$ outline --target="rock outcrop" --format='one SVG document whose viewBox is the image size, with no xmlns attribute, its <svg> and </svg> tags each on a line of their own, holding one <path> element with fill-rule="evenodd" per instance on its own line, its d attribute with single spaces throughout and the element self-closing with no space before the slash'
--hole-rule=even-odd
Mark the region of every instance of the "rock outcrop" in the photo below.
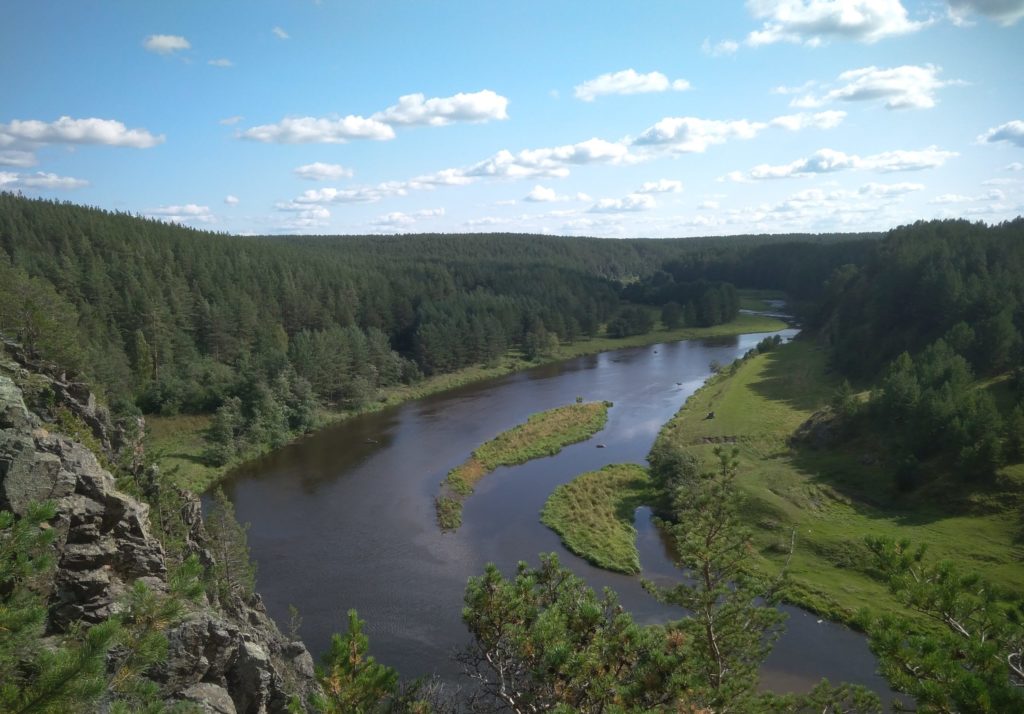
<svg viewBox="0 0 1024 714">
<path fill-rule="evenodd" d="M 166 592 L 168 567 L 162 543 L 152 534 L 148 504 L 118 490 L 115 479 L 93 452 L 46 420 L 46 409 L 30 409 L 17 382 L 26 384 L 26 376 L 47 395 L 45 403 L 68 409 L 89 428 L 108 462 L 128 463 L 130 468 L 142 468 L 141 447 L 126 436 L 130 431 L 114 424 L 85 386 L 43 369 L 36 372 L 23 356 L 12 362 L 10 346 L 5 345 L 8 357 L 0 360 L 0 508 L 24 515 L 30 502 L 48 500 L 56 505 L 56 516 L 48 525 L 56 530 L 54 546 L 57 565 L 49 596 L 48 632 L 61 634 L 74 623 L 95 624 L 117 613 L 133 583 L 141 579 L 153 590 Z M 284 712 L 292 695 L 304 698 L 315 689 L 312 658 L 303 644 L 285 637 L 269 617 L 258 595 L 246 599 L 236 597 L 223 604 L 211 596 L 167 632 L 169 645 L 167 661 L 149 674 L 169 701 L 190 701 L 202 711 L 222 714 Z M 197 497 L 187 495 L 181 515 L 186 528 L 186 552 L 196 553 L 207 568 L 214 565 Z"/>
</svg>

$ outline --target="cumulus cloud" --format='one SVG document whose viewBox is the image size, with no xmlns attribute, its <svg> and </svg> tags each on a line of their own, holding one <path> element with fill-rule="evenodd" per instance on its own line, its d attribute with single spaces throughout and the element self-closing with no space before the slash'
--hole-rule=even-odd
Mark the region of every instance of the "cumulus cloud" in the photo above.
<svg viewBox="0 0 1024 714">
<path fill-rule="evenodd" d="M 559 196 L 553 188 L 545 187 L 541 185 L 535 185 L 531 191 L 522 199 L 531 202 L 552 202 L 565 200 L 565 196 Z"/>
<path fill-rule="evenodd" d="M 705 38 L 700 48 L 704 54 L 714 57 L 718 57 L 731 55 L 738 51 L 739 47 L 739 43 L 732 40 L 724 40 L 714 43 L 711 42 L 710 38 Z"/>
<path fill-rule="evenodd" d="M 174 35 L 153 34 L 146 37 L 143 42 L 143 47 L 147 50 L 159 54 L 167 55 L 176 52 L 186 50 L 192 48 L 189 42 L 185 37 Z"/>
<path fill-rule="evenodd" d="M 316 181 L 335 180 L 345 177 L 352 177 L 353 171 L 340 165 L 320 162 L 314 162 L 314 163 L 303 165 L 293 169 L 293 173 L 303 179 Z"/>
<path fill-rule="evenodd" d="M 473 93 L 461 93 L 448 97 L 438 97 L 427 99 L 422 92 L 399 97 L 398 103 L 372 115 L 371 119 L 390 125 L 418 125 L 441 126 L 456 122 L 484 122 L 490 120 L 503 120 L 508 118 L 507 109 L 508 99 L 490 90 L 484 90 Z"/>
<path fill-rule="evenodd" d="M 846 112 L 840 111 L 826 111 L 815 113 L 799 113 L 775 117 L 770 122 L 771 126 L 783 128 L 792 131 L 798 131 L 806 128 L 829 129 L 838 126 L 846 118 Z"/>
<path fill-rule="evenodd" d="M 582 142 L 554 147 L 525 150 L 515 153 L 505 150 L 500 151 L 489 158 L 458 171 L 466 178 L 503 178 L 564 177 L 569 174 L 569 166 L 589 164 L 620 164 L 630 160 L 629 147 L 621 142 L 610 142 L 596 137 Z"/>
<path fill-rule="evenodd" d="M 37 172 L 33 174 L 21 174 L 10 172 L 0 172 L 0 187 L 7 189 L 22 189 L 20 188 L 43 190 L 69 190 L 88 186 L 89 182 L 85 180 L 71 177 L 60 176 L 53 173 Z"/>
<path fill-rule="evenodd" d="M 144 215 L 164 221 L 182 223 L 213 223 L 216 219 L 208 206 L 189 203 L 191 204 L 163 206 L 146 211 Z"/>
<path fill-rule="evenodd" d="M 423 125 L 440 126 L 460 121 L 469 122 L 482 122 L 494 119 L 507 119 L 508 99 L 489 90 L 473 93 L 461 93 L 448 97 L 426 99 L 422 93 L 400 96 L 398 103 L 368 117 L 353 115 L 342 117 L 288 117 L 276 123 L 253 127 L 238 133 L 241 138 L 274 143 L 343 143 L 355 139 L 388 140 L 395 138 L 394 126 Z"/>
<path fill-rule="evenodd" d="M 234 125 L 238 123 L 244 119 L 244 117 L 240 115 L 234 115 L 236 116 L 227 117 L 219 120 L 218 124 L 225 125 Z"/>
<path fill-rule="evenodd" d="M 11 166 L 21 168 L 26 168 L 35 165 L 36 161 L 35 155 L 32 151 L 16 150 L 0 150 L 0 165 Z"/>
<path fill-rule="evenodd" d="M 684 91 L 690 88 L 690 83 L 684 79 L 669 80 L 667 76 L 657 71 L 644 74 L 639 73 L 630 68 L 622 71 L 603 74 L 574 87 L 574 93 L 576 98 L 586 102 L 592 102 L 599 96 L 616 94 L 623 95 L 672 91 Z"/>
<path fill-rule="evenodd" d="M 1000 23 L 1004 26 L 1009 26 L 1014 24 L 1024 16 L 1024 0 L 949 0 L 950 14 L 956 22 L 965 22 L 972 14 L 978 14 L 986 16 Z"/>
<path fill-rule="evenodd" d="M 234 63 L 230 59 L 224 58 L 217 59 L 212 59 L 208 61 L 209 65 L 222 68 L 229 68 L 234 67 Z"/>
<path fill-rule="evenodd" d="M 589 208 L 589 212 L 600 213 L 612 213 L 633 212 L 649 210 L 655 208 L 657 204 L 652 196 L 646 194 L 632 193 L 620 199 L 605 198 L 600 199 Z"/>
<path fill-rule="evenodd" d="M 445 208 L 435 208 L 433 209 L 423 209 L 410 214 L 398 211 L 389 213 L 379 216 L 371 222 L 372 225 L 392 229 L 407 227 L 415 223 L 420 219 L 426 219 L 445 216 Z"/>
<path fill-rule="evenodd" d="M 858 191 L 858 194 L 875 197 L 884 197 L 902 195 L 923 190 L 925 186 L 919 183 L 902 182 L 891 184 L 883 184 L 870 182 L 861 186 Z"/>
<path fill-rule="evenodd" d="M 278 39 L 285 40 L 290 39 L 290 35 L 282 28 L 280 26 L 276 26 L 272 28 L 272 32 Z"/>
<path fill-rule="evenodd" d="M 923 27 L 924 23 L 911 21 L 900 0 L 748 0 L 747 6 L 752 15 L 763 22 L 761 29 L 751 32 L 746 39 L 748 46 L 758 46 L 782 42 L 800 43 L 817 46 L 832 38 L 844 39 L 872 43 L 887 37 L 913 32 Z"/>
<path fill-rule="evenodd" d="M 579 192 L 574 195 L 565 195 L 559 194 L 553 189 L 537 184 L 522 200 L 529 202 L 564 202 L 576 200 L 577 201 L 591 201 L 592 199 L 587 193 Z M 516 201 L 512 200 L 510 201 L 499 201 L 497 205 L 514 205 Z"/>
<path fill-rule="evenodd" d="M 836 87 L 821 96 L 809 94 L 793 100 L 791 105 L 801 107 L 815 107 L 831 101 L 871 101 L 882 100 L 887 109 L 930 108 L 935 107 L 935 93 L 939 88 L 962 83 L 954 80 L 939 80 L 940 67 L 929 64 L 924 66 L 908 65 L 892 68 L 880 68 L 872 66 L 847 71 L 839 75 Z"/>
<path fill-rule="evenodd" d="M 1024 170 L 1024 163 L 1018 162 L 1013 162 L 1004 167 L 1004 170 L 1011 171 L 1020 171 Z"/>
<path fill-rule="evenodd" d="M 752 139 L 765 128 L 767 124 L 742 120 L 711 120 L 692 117 L 666 117 L 644 131 L 640 135 L 633 143 L 639 146 L 664 149 L 676 153 L 702 153 L 710 146 L 723 143 L 731 139 Z"/>
<path fill-rule="evenodd" d="M 661 179 L 657 181 L 644 182 L 641 186 L 635 193 L 639 194 L 670 193 L 681 192 L 683 189 L 682 181 L 666 179 Z"/>
<path fill-rule="evenodd" d="M 730 180 L 739 181 L 790 178 L 855 169 L 881 172 L 885 173 L 928 169 L 943 165 L 947 160 L 958 155 L 956 152 L 943 151 L 933 146 L 922 150 L 902 150 L 886 152 L 864 157 L 830 149 L 821 149 L 810 156 L 796 160 L 787 164 L 777 165 L 763 164 L 756 166 L 747 173 L 733 172 L 727 175 Z"/>
<path fill-rule="evenodd" d="M 353 139 L 387 140 L 395 138 L 394 130 L 388 125 L 376 120 L 354 115 L 339 118 L 290 117 L 273 124 L 260 125 L 240 132 L 242 138 L 268 143 L 344 143 Z"/>
<path fill-rule="evenodd" d="M 979 143 L 987 143 L 1006 142 L 1020 147 L 1024 147 L 1024 121 L 1020 120 L 1014 120 L 990 129 L 978 138 Z"/>
<path fill-rule="evenodd" d="M 240 202 L 239 198 L 233 195 L 229 194 L 224 199 L 224 203 L 230 205 L 236 205 Z"/>
<path fill-rule="evenodd" d="M 402 212 L 392 212 L 378 217 L 372 221 L 373 225 L 393 228 L 411 225 L 415 222 L 414 218 Z"/>
<path fill-rule="evenodd" d="M 46 122 L 38 120 L 14 120 L 7 124 L 0 124 L 0 146 L 11 146 L 21 144 L 29 146 L 36 146 L 48 144 L 90 144 L 139 148 L 150 148 L 163 142 L 165 137 L 161 135 L 155 136 L 145 129 L 129 129 L 121 122 L 116 120 L 93 118 L 75 119 L 68 116 L 63 116 L 53 122 Z"/>
</svg>

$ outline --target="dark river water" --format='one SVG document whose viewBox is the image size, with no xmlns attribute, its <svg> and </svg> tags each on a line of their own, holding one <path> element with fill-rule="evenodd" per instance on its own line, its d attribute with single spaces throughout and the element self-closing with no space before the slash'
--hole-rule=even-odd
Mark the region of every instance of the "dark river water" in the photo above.
<svg viewBox="0 0 1024 714">
<path fill-rule="evenodd" d="M 727 364 L 756 344 L 764 333 L 720 340 L 677 342 L 587 356 L 460 388 L 338 424 L 238 469 L 224 486 L 241 522 L 250 522 L 249 543 L 258 567 L 258 587 L 272 616 L 285 626 L 290 603 L 298 607 L 303 621 L 301 635 L 316 657 L 326 649 L 331 633 L 342 629 L 348 608 L 358 609 L 377 660 L 397 668 L 404 678 L 435 674 L 454 680 L 461 671 L 449 655 L 468 640 L 460 616 L 465 580 L 493 561 L 508 575 L 522 559 L 536 565 L 538 553 L 551 552 L 595 588 L 611 587 L 639 623 L 661 622 L 681 616 L 677 608 L 660 604 L 642 589 L 639 578 L 599 570 L 567 551 L 555 534 L 540 523 L 539 512 L 554 487 L 609 463 L 643 462 L 659 429 L 708 376 L 711 361 Z M 480 444 L 537 412 L 572 402 L 577 398 L 614 401 L 606 428 L 588 441 L 565 448 L 559 455 L 491 472 L 465 504 L 461 529 L 444 535 L 436 527 L 433 500 L 441 480 Z M 822 677 L 864 684 L 889 699 L 890 694 L 861 635 L 794 608 L 788 608 L 787 629 L 762 670 L 764 686 L 777 691 L 806 691 Z M 680 578 L 645 508 L 637 516 L 643 577 L 664 583 Z"/>
</svg>

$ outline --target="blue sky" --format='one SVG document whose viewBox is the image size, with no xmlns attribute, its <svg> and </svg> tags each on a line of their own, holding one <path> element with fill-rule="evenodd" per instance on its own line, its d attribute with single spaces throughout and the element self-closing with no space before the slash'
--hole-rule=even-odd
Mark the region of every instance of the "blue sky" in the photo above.
<svg viewBox="0 0 1024 714">
<path fill-rule="evenodd" d="M 1024 0 L 751 0 L 747 2 L 492 2 L 285 0 L 278 2 L 33 2 L 8 3 L 0 31 L 0 187 L 236 233 L 326 233 L 516 231 L 624 237 L 875 230 L 926 218 L 960 216 L 993 222 L 1024 214 Z"/>
</svg>

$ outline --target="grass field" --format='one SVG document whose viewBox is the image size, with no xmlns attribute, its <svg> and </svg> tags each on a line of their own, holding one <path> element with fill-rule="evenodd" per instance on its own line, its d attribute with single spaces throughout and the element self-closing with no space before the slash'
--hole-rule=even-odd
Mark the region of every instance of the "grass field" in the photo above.
<svg viewBox="0 0 1024 714">
<path fill-rule="evenodd" d="M 320 421 L 325 425 L 479 381 L 499 377 L 546 363 L 560 361 L 580 356 L 629 347 L 690 339 L 700 339 L 748 333 L 777 331 L 787 326 L 781 320 L 761 316 L 741 314 L 734 322 L 705 328 L 655 329 L 649 333 L 621 339 L 602 337 L 580 340 L 572 344 L 563 344 L 548 358 L 537 361 L 526 361 L 518 352 L 511 352 L 497 364 L 489 366 L 473 366 L 451 373 L 433 376 L 411 385 L 402 385 L 382 390 L 378 399 L 357 411 L 322 411 Z M 206 464 L 202 456 L 207 446 L 203 436 L 210 423 L 210 415 L 183 415 L 169 417 L 147 416 L 146 449 L 155 456 L 161 469 L 174 475 L 175 482 L 196 492 L 203 492 L 223 478 L 230 469 L 248 458 L 253 458 L 264 452 L 256 450 L 224 466 L 216 467 Z"/>
<path fill-rule="evenodd" d="M 541 514 L 541 521 L 561 536 L 563 542 L 569 550 L 599 567 L 628 574 L 640 573 L 640 563 L 636 543 L 636 531 L 633 524 L 635 509 L 650 500 L 650 483 L 645 468 L 634 464 L 608 465 L 597 471 L 583 474 L 572 481 L 556 488 L 546 502 Z"/>
<path fill-rule="evenodd" d="M 715 444 L 735 441 L 740 461 L 739 482 L 745 497 L 744 509 L 754 529 L 760 567 L 776 572 L 783 565 L 794 528 L 796 532 L 796 549 L 789 568 L 794 584 L 791 600 L 832 618 L 847 621 L 861 607 L 888 609 L 895 605 L 886 589 L 867 574 L 864 564 L 864 536 L 890 536 L 927 544 L 932 557 L 951 560 L 1006 587 L 1024 591 L 1024 546 L 1020 539 L 1020 465 L 1003 470 L 998 494 L 953 494 L 939 500 L 933 492 L 901 497 L 892 486 L 892 477 L 866 443 L 854 443 L 838 449 L 820 450 L 790 444 L 789 438 L 795 429 L 828 401 L 836 386 L 836 379 L 826 371 L 825 354 L 808 341 L 797 341 L 743 362 L 735 373 L 716 376 L 690 399 L 659 436 L 701 453 L 710 461 Z"/>
<path fill-rule="evenodd" d="M 738 293 L 740 300 L 740 307 L 747 310 L 772 312 L 778 309 L 769 303 L 768 300 L 785 300 L 787 297 L 783 291 L 773 290 L 740 289 Z"/>
<path fill-rule="evenodd" d="M 439 525 L 445 530 L 456 530 L 461 524 L 461 503 L 472 493 L 474 485 L 487 474 L 501 466 L 517 465 L 533 459 L 558 454 L 564 446 L 586 440 L 605 427 L 610 402 L 589 402 L 569 405 L 534 414 L 526 422 L 504 432 L 477 448 L 466 462 L 452 470 L 441 484 L 442 492 L 435 500 Z"/>
</svg>

